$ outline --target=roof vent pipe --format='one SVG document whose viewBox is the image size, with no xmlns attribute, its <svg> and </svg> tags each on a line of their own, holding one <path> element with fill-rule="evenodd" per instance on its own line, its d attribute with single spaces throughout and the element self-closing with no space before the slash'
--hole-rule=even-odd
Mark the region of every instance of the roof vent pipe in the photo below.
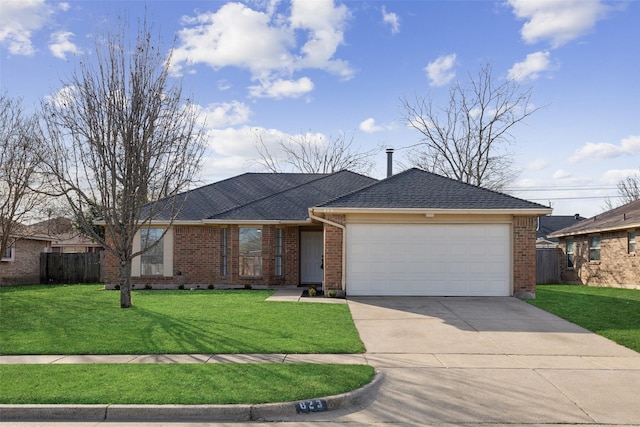
<svg viewBox="0 0 640 427">
<path fill-rule="evenodd" d="M 387 157 L 387 178 L 392 176 L 393 174 L 393 155 L 394 149 L 392 148 L 388 148 L 386 149 Z"/>
<path fill-rule="evenodd" d="M 574 216 L 575 220 L 579 220 L 580 218 L 580 214 L 578 213 L 577 212 Z"/>
</svg>

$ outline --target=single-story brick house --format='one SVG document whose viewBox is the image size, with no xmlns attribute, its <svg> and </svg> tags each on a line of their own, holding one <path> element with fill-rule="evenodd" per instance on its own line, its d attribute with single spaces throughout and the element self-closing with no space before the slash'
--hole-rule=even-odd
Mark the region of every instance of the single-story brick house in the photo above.
<svg viewBox="0 0 640 427">
<path fill-rule="evenodd" d="M 535 260 L 537 216 L 551 214 L 551 208 L 503 194 L 473 186 L 417 169 L 411 169 L 379 181 L 346 170 L 330 174 L 245 174 L 188 192 L 183 209 L 160 244 L 151 251 L 135 260 L 132 269 L 132 284 L 154 286 L 183 284 L 187 287 L 262 285 L 270 287 L 322 284 L 326 290 L 340 290 L 349 295 L 535 296 Z M 109 253 L 106 258 L 106 287 L 117 283 L 117 261 Z M 162 233 L 144 229 L 133 244 L 136 250 Z M 153 224 L 161 227 L 167 219 L 157 218 Z"/>
<path fill-rule="evenodd" d="M 637 200 L 580 222 L 574 225 L 555 232 L 549 236 L 559 238 L 562 253 L 561 272 L 561 278 L 563 282 L 599 286 L 615 286 L 636 288 L 640 289 L 640 259 L 637 255 L 636 243 L 640 229 L 640 200 Z"/>
<path fill-rule="evenodd" d="M 10 244 L 0 258 L 0 285 L 29 284 L 36 284 L 40 283 L 40 259 L 41 253 L 50 251 L 52 239 L 47 236 L 23 234 L 15 234 L 10 241 Z"/>
</svg>

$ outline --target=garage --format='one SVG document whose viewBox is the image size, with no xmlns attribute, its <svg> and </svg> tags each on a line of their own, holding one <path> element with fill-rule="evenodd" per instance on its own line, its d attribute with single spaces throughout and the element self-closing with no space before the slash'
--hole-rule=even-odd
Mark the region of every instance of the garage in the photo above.
<svg viewBox="0 0 640 427">
<path fill-rule="evenodd" d="M 346 228 L 346 289 L 349 296 L 508 296 L 512 295 L 511 276 L 512 267 L 511 234 L 511 224 L 349 224 Z"/>
</svg>

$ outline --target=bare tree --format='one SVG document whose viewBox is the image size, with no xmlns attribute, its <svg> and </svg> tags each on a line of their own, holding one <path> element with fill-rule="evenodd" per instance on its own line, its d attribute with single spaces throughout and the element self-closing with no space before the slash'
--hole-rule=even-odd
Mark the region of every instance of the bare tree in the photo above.
<svg viewBox="0 0 640 427">
<path fill-rule="evenodd" d="M 336 137 L 325 137 L 307 133 L 290 136 L 287 140 L 278 142 L 278 151 L 282 152 L 281 159 L 267 148 L 262 135 L 256 135 L 256 149 L 261 159 L 256 161 L 270 171 L 276 173 L 291 170 L 295 172 L 312 173 L 331 173 L 342 170 L 347 170 L 364 174 L 368 174 L 374 166 L 373 157 L 379 150 L 375 149 L 363 152 L 356 149 L 353 145 L 353 137 L 349 140 L 344 133 Z"/>
<path fill-rule="evenodd" d="M 45 202 L 45 196 L 38 191 L 44 184 L 39 173 L 38 151 L 40 147 L 35 130 L 36 126 L 35 116 L 27 114 L 23 109 L 20 101 L 12 98 L 6 94 L 0 94 L 0 257 L 12 245 L 16 233 L 23 234 L 28 233 L 28 228 L 20 226 L 22 222 L 38 219 L 38 214 Z"/>
<path fill-rule="evenodd" d="M 624 205 L 640 199 L 640 173 L 639 173 L 627 177 L 627 178 L 620 180 L 617 185 L 618 191 L 618 198 L 620 199 L 620 203 L 615 204 L 609 197 L 605 200 L 604 210 L 611 210 L 618 206 Z"/>
<path fill-rule="evenodd" d="M 635 174 L 632 176 L 630 176 L 625 179 L 619 181 L 617 186 L 619 195 L 622 200 L 622 204 L 626 204 L 640 199 L 640 174 Z"/>
<path fill-rule="evenodd" d="M 515 80 L 509 79 L 500 83 L 492 76 L 492 68 L 490 64 L 483 64 L 476 77 L 469 75 L 469 82 L 463 85 L 459 81 L 450 88 L 448 104 L 441 107 L 435 105 L 431 95 L 421 96 L 416 95 L 411 101 L 405 97 L 401 99 L 405 112 L 404 119 L 410 127 L 421 133 L 421 142 L 412 153 L 410 161 L 413 165 L 463 182 L 495 190 L 501 190 L 518 175 L 512 164 L 512 157 L 509 153 L 506 146 L 513 141 L 512 128 L 537 111 L 540 107 L 531 106 L 531 89 L 523 90 Z"/>
<path fill-rule="evenodd" d="M 108 33 L 103 40 L 96 40 L 94 54 L 87 56 L 56 96 L 42 103 L 49 151 L 43 161 L 56 180 L 56 186 L 65 196 L 77 222 L 86 234 L 101 244 L 119 260 L 119 281 L 122 309 L 132 306 L 130 282 L 132 259 L 153 247 L 144 245 L 141 251 L 133 252 L 134 235 L 143 228 L 160 227 L 164 236 L 181 208 L 176 194 L 189 188 L 200 168 L 204 148 L 203 135 L 194 110 L 188 100 L 183 100 L 181 84 L 170 84 L 169 75 L 170 60 L 144 20 L 140 23 L 135 41 L 127 38 L 128 24 L 120 23 L 119 32 Z M 97 213 L 102 219 L 104 238 L 94 227 L 93 218 Z"/>
</svg>

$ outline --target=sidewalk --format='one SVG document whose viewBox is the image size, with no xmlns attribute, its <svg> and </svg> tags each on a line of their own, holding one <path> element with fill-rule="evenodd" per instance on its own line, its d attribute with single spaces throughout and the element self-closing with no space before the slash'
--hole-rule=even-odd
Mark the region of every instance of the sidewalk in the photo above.
<svg viewBox="0 0 640 427">
<path fill-rule="evenodd" d="M 116 364 L 139 363 L 175 363 L 180 364 L 203 363 L 308 363 L 331 364 L 368 364 L 364 354 L 153 354 L 149 355 L 0 355 L 0 364 L 90 364 L 101 363 Z"/>
</svg>

